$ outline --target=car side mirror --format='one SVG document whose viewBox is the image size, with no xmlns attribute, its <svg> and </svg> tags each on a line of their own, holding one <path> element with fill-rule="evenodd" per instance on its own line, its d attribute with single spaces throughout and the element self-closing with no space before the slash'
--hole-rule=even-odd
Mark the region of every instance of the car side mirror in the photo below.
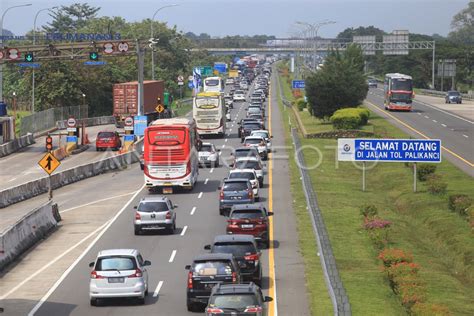
<svg viewBox="0 0 474 316">
<path fill-rule="evenodd" d="M 264 301 L 267 302 L 272 302 L 273 300 L 273 298 L 268 296 L 265 296 Z"/>
<path fill-rule="evenodd" d="M 191 269 L 191 265 L 186 265 L 185 268 L 186 270 L 190 270 Z"/>
<path fill-rule="evenodd" d="M 222 150 L 218 149 L 217 148 L 217 152 L 220 152 Z"/>
<path fill-rule="evenodd" d="M 273 135 L 271 135 L 270 138 L 273 138 Z"/>
<path fill-rule="evenodd" d="M 267 212 L 267 216 L 272 216 L 275 214 L 272 212 Z"/>
<path fill-rule="evenodd" d="M 175 204 L 174 206 L 173 204 L 173 209 L 177 209 L 178 207 L 179 206 Z"/>
<path fill-rule="evenodd" d="M 206 250 L 210 250 L 211 249 L 211 245 L 205 245 L 204 248 Z"/>
<path fill-rule="evenodd" d="M 90 262 L 89 264 L 89 268 L 90 266 L 91 268 L 94 267 L 95 262 Z"/>
<path fill-rule="evenodd" d="M 143 264 L 143 266 L 150 266 L 151 264 L 152 263 L 148 260 L 145 260 Z"/>
<path fill-rule="evenodd" d="M 135 206 L 132 208 L 136 209 L 139 207 Z"/>
</svg>

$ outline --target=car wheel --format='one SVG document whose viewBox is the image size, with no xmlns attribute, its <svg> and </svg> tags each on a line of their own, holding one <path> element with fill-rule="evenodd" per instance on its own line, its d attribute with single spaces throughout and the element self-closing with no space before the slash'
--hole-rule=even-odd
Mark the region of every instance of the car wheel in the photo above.
<svg viewBox="0 0 474 316">
<path fill-rule="evenodd" d="M 96 147 L 96 151 L 99 152 L 99 148 Z"/>
<path fill-rule="evenodd" d="M 90 301 L 90 305 L 93 306 L 98 306 L 98 299 L 96 298 L 91 298 Z"/>
<path fill-rule="evenodd" d="M 225 213 L 223 209 L 219 209 L 219 213 L 221 216 L 225 215 Z"/>
<path fill-rule="evenodd" d="M 141 235 L 141 231 L 139 227 L 135 226 L 134 229 L 134 234 L 137 235 Z"/>
<path fill-rule="evenodd" d="M 259 180 L 259 186 L 262 187 L 263 187 L 263 179 L 261 180 Z"/>
<path fill-rule="evenodd" d="M 189 302 L 187 302 L 187 310 L 190 312 L 194 312 L 195 310 L 195 305 L 193 303 Z"/>
</svg>

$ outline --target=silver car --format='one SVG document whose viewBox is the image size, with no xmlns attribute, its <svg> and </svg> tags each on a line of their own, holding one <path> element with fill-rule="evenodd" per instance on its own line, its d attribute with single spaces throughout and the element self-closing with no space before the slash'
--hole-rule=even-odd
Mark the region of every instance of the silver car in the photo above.
<svg viewBox="0 0 474 316">
<path fill-rule="evenodd" d="M 165 229 L 169 234 L 173 234 L 176 229 L 176 212 L 173 210 L 178 207 L 172 204 L 171 200 L 163 196 L 146 196 L 141 199 L 138 206 L 135 206 L 134 231 L 135 235 L 139 235 L 143 230 L 158 230 Z"/>
<path fill-rule="evenodd" d="M 211 143 L 203 142 L 201 148 L 198 153 L 199 161 L 200 165 L 209 165 L 213 167 L 219 167 L 220 163 L 219 154 L 220 150 L 215 148 L 215 146 Z"/>
<path fill-rule="evenodd" d="M 138 250 L 132 249 L 112 249 L 100 251 L 95 261 L 90 263 L 89 267 L 93 268 L 90 274 L 90 283 L 89 287 L 90 305 L 97 306 L 100 299 L 110 298 L 131 297 L 137 298 L 140 304 L 144 304 L 149 289 L 147 266 L 151 265 L 150 261 L 144 260 Z"/>
</svg>

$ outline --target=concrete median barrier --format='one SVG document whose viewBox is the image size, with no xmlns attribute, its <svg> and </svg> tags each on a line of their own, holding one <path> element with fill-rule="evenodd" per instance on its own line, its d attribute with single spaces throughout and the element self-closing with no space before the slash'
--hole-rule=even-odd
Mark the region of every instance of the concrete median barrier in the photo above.
<svg viewBox="0 0 474 316">
<path fill-rule="evenodd" d="M 0 158 L 11 154 L 23 148 L 35 143 L 34 139 L 33 134 L 29 133 L 26 135 L 22 136 L 4 144 L 0 145 Z"/>
<path fill-rule="evenodd" d="M 137 151 L 133 151 L 111 157 L 72 168 L 52 175 L 51 178 L 51 185 L 53 189 L 56 189 L 69 184 L 113 170 L 122 169 L 127 167 L 139 161 L 139 155 Z M 49 180 L 47 176 L 27 183 L 0 191 L 0 208 L 4 208 L 12 204 L 23 201 L 28 199 L 48 192 L 49 184 Z"/>
<path fill-rule="evenodd" d="M 16 259 L 34 244 L 45 237 L 50 231 L 56 227 L 60 219 L 57 209 L 57 205 L 50 201 L 45 204 L 33 210 L 20 219 L 14 224 L 6 228 L 4 231 L 0 232 L 0 272 L 2 272 L 5 267 Z"/>
</svg>

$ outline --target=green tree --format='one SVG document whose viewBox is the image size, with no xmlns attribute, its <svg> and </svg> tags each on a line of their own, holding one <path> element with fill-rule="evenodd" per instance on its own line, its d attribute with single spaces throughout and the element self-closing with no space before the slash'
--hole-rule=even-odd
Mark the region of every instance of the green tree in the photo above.
<svg viewBox="0 0 474 316">
<path fill-rule="evenodd" d="M 454 16 L 451 23 L 453 30 L 449 35 L 451 39 L 457 42 L 469 45 L 474 45 L 474 2 L 470 1 L 467 7 Z"/>
<path fill-rule="evenodd" d="M 75 32 L 86 25 L 90 19 L 94 18 L 96 14 L 100 9 L 99 7 L 92 7 L 85 3 L 75 3 L 69 6 L 62 6 L 58 9 L 49 14 L 54 19 L 47 26 L 42 27 L 48 32 L 58 32 L 62 33 L 71 32 Z"/>
</svg>

